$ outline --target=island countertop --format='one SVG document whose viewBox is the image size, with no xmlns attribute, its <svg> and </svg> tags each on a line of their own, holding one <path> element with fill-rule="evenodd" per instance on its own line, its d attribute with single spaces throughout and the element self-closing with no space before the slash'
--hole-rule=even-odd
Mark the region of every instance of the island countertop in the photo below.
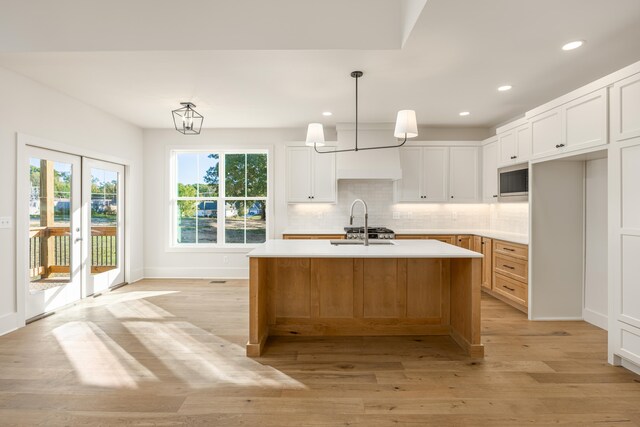
<svg viewBox="0 0 640 427">
<path fill-rule="evenodd" d="M 282 240 L 276 239 L 267 241 L 250 252 L 246 255 L 251 258 L 376 258 L 483 258 L 482 254 L 435 240 L 395 240 L 390 244 L 373 244 L 369 246 L 348 244 L 344 245 L 332 245 L 329 240 Z"/>
</svg>

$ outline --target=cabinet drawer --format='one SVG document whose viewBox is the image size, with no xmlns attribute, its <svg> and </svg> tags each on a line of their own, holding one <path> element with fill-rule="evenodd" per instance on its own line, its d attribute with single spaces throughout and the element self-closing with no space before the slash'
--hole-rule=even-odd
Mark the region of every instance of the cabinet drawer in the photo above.
<svg viewBox="0 0 640 427">
<path fill-rule="evenodd" d="M 522 305 L 527 306 L 528 302 L 528 287 L 526 284 L 499 274 L 494 274 L 494 283 L 493 290 L 498 293 Z"/>
<path fill-rule="evenodd" d="M 494 271 L 528 284 L 528 265 L 527 261 L 496 253 L 494 256 Z"/>
<path fill-rule="evenodd" d="M 494 242 L 494 252 L 499 253 L 505 254 L 517 258 L 528 259 L 528 246 L 496 240 Z"/>
</svg>

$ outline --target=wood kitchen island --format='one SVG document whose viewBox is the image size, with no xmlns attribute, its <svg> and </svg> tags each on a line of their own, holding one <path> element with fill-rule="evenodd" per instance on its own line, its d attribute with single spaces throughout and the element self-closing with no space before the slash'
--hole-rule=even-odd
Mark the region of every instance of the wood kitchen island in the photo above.
<svg viewBox="0 0 640 427">
<path fill-rule="evenodd" d="M 406 240 L 389 242 L 385 245 L 332 245 L 328 240 L 270 240 L 248 254 L 250 261 L 250 334 L 246 349 L 247 356 L 253 357 L 260 356 L 269 335 L 290 336 L 449 335 L 472 357 L 484 357 L 480 334 L 481 254 L 435 240 Z"/>
</svg>

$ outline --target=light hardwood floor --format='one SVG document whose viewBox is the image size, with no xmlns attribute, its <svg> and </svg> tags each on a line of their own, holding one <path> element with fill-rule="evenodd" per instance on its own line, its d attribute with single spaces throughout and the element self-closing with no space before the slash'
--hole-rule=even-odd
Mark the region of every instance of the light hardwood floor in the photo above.
<svg viewBox="0 0 640 427">
<path fill-rule="evenodd" d="M 329 426 L 465 426 L 575 425 L 640 426 L 640 376 L 606 364 L 606 332 L 583 322 L 528 322 L 522 313 L 486 295 L 482 302 L 482 329 L 486 358 L 468 359 L 449 337 L 271 338 L 263 358 L 248 359 L 244 355 L 248 332 L 248 286 L 246 280 L 215 284 L 198 280 L 146 280 L 77 305 L 0 338 L 0 425 L 96 425 Z"/>
</svg>

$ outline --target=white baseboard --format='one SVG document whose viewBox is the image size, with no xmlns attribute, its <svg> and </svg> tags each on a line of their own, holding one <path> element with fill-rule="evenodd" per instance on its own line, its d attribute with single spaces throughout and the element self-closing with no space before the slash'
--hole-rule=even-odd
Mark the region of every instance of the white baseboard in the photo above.
<svg viewBox="0 0 640 427">
<path fill-rule="evenodd" d="M 633 372 L 638 375 L 640 375 L 640 366 L 623 358 L 621 364 L 623 367 Z"/>
<path fill-rule="evenodd" d="M 214 278 L 237 279 L 248 279 L 249 275 L 249 268 L 178 268 L 172 267 L 170 268 L 156 267 L 146 268 L 144 276 L 146 278 Z"/>
<path fill-rule="evenodd" d="M 581 317 L 536 317 L 538 318 L 533 318 L 529 320 L 536 321 L 581 321 L 585 320 Z"/>
<path fill-rule="evenodd" d="M 604 330 L 608 330 L 608 318 L 607 316 L 589 309 L 585 308 L 583 310 L 583 319 L 587 322 Z"/>
<path fill-rule="evenodd" d="M 13 331 L 24 325 L 19 325 L 18 318 L 18 313 L 8 313 L 0 317 L 0 335 L 3 335 Z"/>
<path fill-rule="evenodd" d="M 145 275 L 144 274 L 144 270 L 142 269 L 131 270 L 131 276 L 129 281 L 130 283 L 134 283 L 140 280 L 144 279 Z"/>
</svg>

